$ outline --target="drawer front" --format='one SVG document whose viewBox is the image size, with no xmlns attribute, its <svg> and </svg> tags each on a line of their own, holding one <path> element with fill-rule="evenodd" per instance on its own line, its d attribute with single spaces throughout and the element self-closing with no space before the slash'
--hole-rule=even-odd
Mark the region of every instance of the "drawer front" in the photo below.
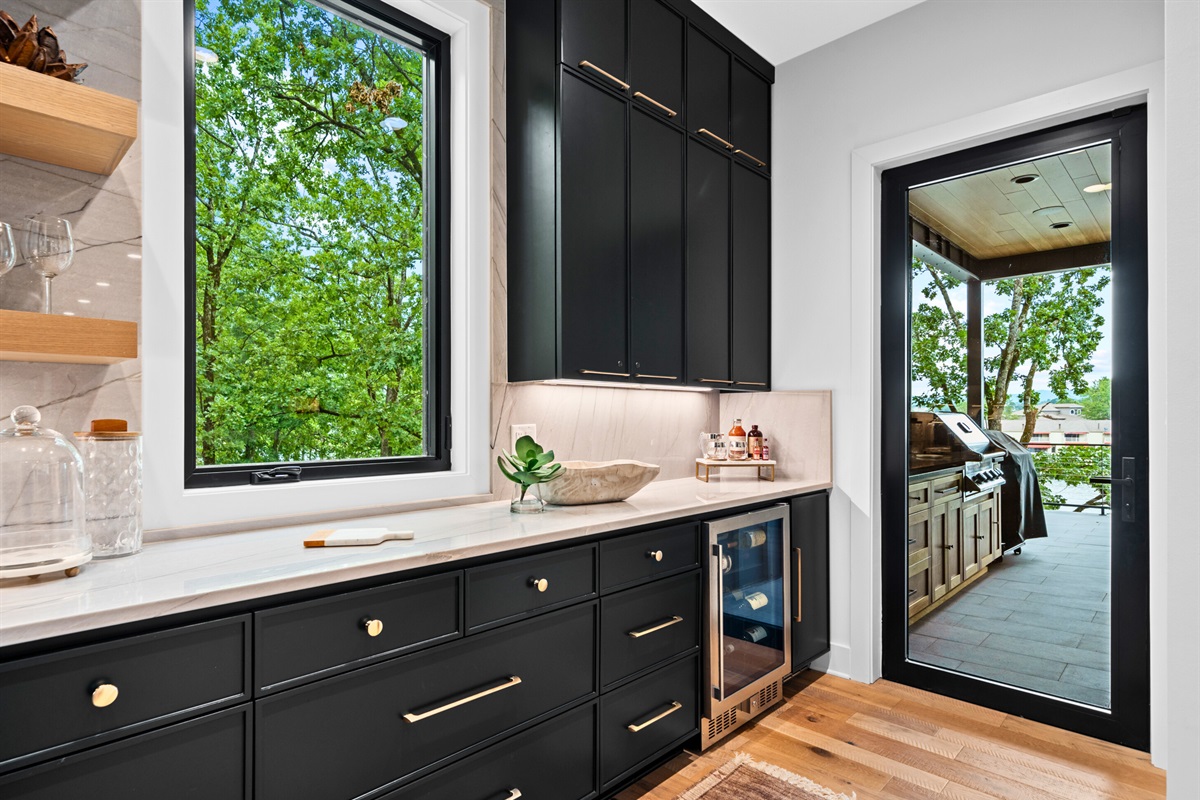
<svg viewBox="0 0 1200 800">
<path fill-rule="evenodd" d="M 908 601 L 908 612 L 910 616 L 928 607 L 932 601 L 931 569 L 928 561 L 922 565 L 912 566 L 909 571 L 907 603 Z"/>
<path fill-rule="evenodd" d="M 596 794 L 596 759 L 595 732 L 597 712 L 596 703 L 591 703 L 556 717 L 516 736 L 512 737 L 384 797 L 382 800 L 502 800 L 519 796 L 531 800 L 582 800 Z"/>
<path fill-rule="evenodd" d="M 927 509 L 911 513 L 908 517 L 908 558 L 910 566 L 929 559 L 930 555 L 931 512 Z"/>
<path fill-rule="evenodd" d="M 0 665 L 0 766 L 6 767 L 31 762 L 40 754 L 68 752 L 157 725 L 249 698 L 248 663 L 249 615 L 104 643 Z"/>
<path fill-rule="evenodd" d="M 600 587 L 602 591 L 640 582 L 683 569 L 695 566 L 699 563 L 699 527 L 695 522 L 616 538 L 599 543 L 599 561 Z"/>
<path fill-rule="evenodd" d="M 930 481 L 921 481 L 919 482 L 910 482 L 908 486 L 908 508 L 910 512 L 927 508 L 930 504 Z"/>
<path fill-rule="evenodd" d="M 471 569 L 466 572 L 466 617 L 468 631 L 477 631 L 566 604 L 596 596 L 595 579 L 596 551 L 594 544 L 505 562 L 495 565 Z"/>
<path fill-rule="evenodd" d="M 498 630 L 364 668 L 259 700 L 256 706 L 255 796 L 260 800 L 292 800 L 303 797 L 339 800 L 372 792 L 570 702 L 595 693 L 595 645 L 597 604 L 593 602 L 552 613 Z"/>
<path fill-rule="evenodd" d="M 601 686 L 606 687 L 670 658 L 698 647 L 700 639 L 700 575 L 697 571 L 605 597 L 601 602 Z"/>
<path fill-rule="evenodd" d="M 261 691 L 274 691 L 319 676 L 331 674 L 461 636 L 461 571 L 287 606 L 255 613 L 255 686 Z"/>
<path fill-rule="evenodd" d="M 698 659 L 690 658 L 665 668 L 606 695 L 600 700 L 600 752 L 602 789 L 681 739 L 698 732 Z"/>
<path fill-rule="evenodd" d="M 8 800 L 63 800 L 67 798 L 86 798 L 90 800 L 129 800 L 133 798 L 170 798 L 174 800 L 239 800 L 249 797 L 248 745 L 250 707 L 246 705 L 141 735 L 79 754 L 0 777 L 0 796 Z"/>
<path fill-rule="evenodd" d="M 943 476 L 932 480 L 930 486 L 930 496 L 932 504 L 938 504 L 951 501 L 958 498 L 961 491 L 961 473 Z"/>
</svg>

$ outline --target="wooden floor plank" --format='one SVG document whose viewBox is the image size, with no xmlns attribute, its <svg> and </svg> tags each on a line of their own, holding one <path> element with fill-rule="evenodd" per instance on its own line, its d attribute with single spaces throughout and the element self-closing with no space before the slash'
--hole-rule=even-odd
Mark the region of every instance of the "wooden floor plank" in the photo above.
<svg viewBox="0 0 1200 800">
<path fill-rule="evenodd" d="M 673 800 L 739 751 L 806 777 L 841 793 L 857 793 L 859 800 L 1161 800 L 1165 799 L 1165 774 L 1151 765 L 1146 754 L 886 681 L 867 685 L 809 672 L 785 685 L 785 703 L 706 753 L 681 755 L 621 794 L 618 800 Z"/>
</svg>

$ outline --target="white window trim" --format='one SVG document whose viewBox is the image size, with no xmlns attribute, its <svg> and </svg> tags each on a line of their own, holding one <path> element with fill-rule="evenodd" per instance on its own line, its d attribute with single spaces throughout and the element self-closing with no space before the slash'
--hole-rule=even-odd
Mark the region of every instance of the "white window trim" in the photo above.
<svg viewBox="0 0 1200 800">
<path fill-rule="evenodd" d="M 183 3 L 143 3 L 141 136 L 144 162 L 142 329 L 144 464 L 144 517 L 146 530 L 229 524 L 239 521 L 327 516 L 332 512 L 381 511 L 439 498 L 483 495 L 489 492 L 490 460 L 487 435 L 489 414 L 490 112 L 490 9 L 479 0 L 386 0 L 389 4 L 451 35 L 451 411 L 453 418 L 451 469 L 447 472 L 325 480 L 275 486 L 249 486 L 184 489 L 185 345 L 185 309 L 184 230 L 184 104 Z"/>
</svg>

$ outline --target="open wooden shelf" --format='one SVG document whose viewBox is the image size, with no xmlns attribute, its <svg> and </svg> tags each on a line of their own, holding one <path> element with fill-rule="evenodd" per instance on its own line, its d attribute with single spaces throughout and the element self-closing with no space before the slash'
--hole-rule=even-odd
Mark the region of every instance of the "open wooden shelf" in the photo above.
<svg viewBox="0 0 1200 800">
<path fill-rule="evenodd" d="M 138 102 L 8 64 L 0 64 L 0 152 L 16 156 L 106 175 L 111 174 L 137 137 L 138 127 Z"/>
<path fill-rule="evenodd" d="M 48 362 L 108 365 L 138 357 L 137 323 L 133 322 L 14 311 L 0 309 L 0 361 Z"/>
</svg>

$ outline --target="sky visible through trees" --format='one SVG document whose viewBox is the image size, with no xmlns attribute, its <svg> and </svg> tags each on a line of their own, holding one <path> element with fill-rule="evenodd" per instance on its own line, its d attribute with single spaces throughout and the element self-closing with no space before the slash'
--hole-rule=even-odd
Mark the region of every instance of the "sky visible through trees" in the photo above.
<svg viewBox="0 0 1200 800">
<path fill-rule="evenodd" d="M 302 0 L 196 0 L 196 44 L 215 53 L 216 63 L 196 63 L 196 130 L 196 461 L 202 465 L 370 458 L 424 454 L 426 290 L 424 276 L 424 60 L 418 52 Z M 388 117 L 408 122 L 400 131 L 384 127 Z"/>
</svg>

